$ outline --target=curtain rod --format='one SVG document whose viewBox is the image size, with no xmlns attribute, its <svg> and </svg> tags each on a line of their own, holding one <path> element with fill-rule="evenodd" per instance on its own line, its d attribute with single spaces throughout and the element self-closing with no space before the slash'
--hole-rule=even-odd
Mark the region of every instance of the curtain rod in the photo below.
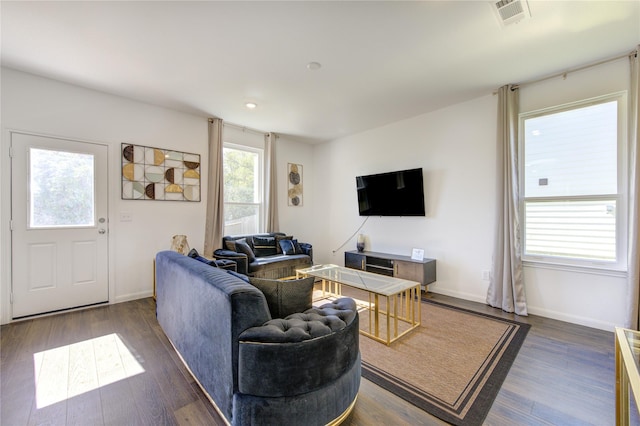
<svg viewBox="0 0 640 426">
<path fill-rule="evenodd" d="M 551 79 L 559 77 L 563 77 L 564 80 L 570 72 L 572 73 L 595 67 L 601 65 L 611 62 L 630 57 L 638 54 L 638 49 L 636 49 L 627 54 L 621 55 L 603 60 L 577 68 L 567 70 L 563 72 L 544 77 L 539 79 L 524 82 L 522 83 L 512 85 L 512 90 L 534 84 Z"/>
<path fill-rule="evenodd" d="M 269 132 L 262 131 L 244 126 L 239 125 L 223 121 L 223 125 L 235 128 L 244 132 L 247 131 L 257 134 L 262 135 L 268 134 Z"/>
</svg>

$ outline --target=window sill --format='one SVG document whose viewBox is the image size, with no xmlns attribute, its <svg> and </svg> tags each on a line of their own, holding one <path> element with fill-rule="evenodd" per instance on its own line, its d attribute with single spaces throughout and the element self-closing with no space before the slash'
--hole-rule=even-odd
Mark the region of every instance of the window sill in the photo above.
<svg viewBox="0 0 640 426">
<path fill-rule="evenodd" d="M 609 267 L 597 265 L 592 266 L 580 265 L 573 265 L 537 260 L 523 260 L 523 267 L 546 269 L 588 274 L 595 275 L 601 275 L 613 277 L 626 278 L 628 274 L 626 270 L 615 269 L 613 266 Z"/>
</svg>

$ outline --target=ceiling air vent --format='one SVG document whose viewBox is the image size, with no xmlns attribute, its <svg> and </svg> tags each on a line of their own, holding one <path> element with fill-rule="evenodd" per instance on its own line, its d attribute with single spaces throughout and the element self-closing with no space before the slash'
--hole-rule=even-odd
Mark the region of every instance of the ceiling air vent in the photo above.
<svg viewBox="0 0 640 426">
<path fill-rule="evenodd" d="M 516 23 L 531 16 L 530 13 L 529 6 L 526 0 L 501 0 L 496 2 L 494 1 L 490 3 L 497 17 L 499 22 L 503 27 L 512 24 Z"/>
</svg>

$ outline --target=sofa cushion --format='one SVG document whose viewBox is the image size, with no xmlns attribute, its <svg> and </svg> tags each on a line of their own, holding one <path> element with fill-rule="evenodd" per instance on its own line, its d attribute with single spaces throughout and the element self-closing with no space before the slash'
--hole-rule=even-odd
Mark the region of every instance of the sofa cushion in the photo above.
<svg viewBox="0 0 640 426">
<path fill-rule="evenodd" d="M 253 242 L 253 250 L 256 257 L 261 257 L 274 255 L 278 254 L 276 246 L 276 238 L 271 236 L 255 236 L 252 238 Z"/>
<path fill-rule="evenodd" d="M 315 278 L 311 277 L 293 280 L 279 280 L 250 277 L 250 283 L 262 291 L 267 301 L 272 318 L 284 318 L 294 313 L 301 313 L 311 308 L 312 304 L 312 297 Z"/>
<path fill-rule="evenodd" d="M 311 258 L 307 255 L 290 255 L 278 254 L 280 255 L 256 258 L 256 261 L 249 265 L 249 275 L 260 278 L 279 279 L 295 276 L 296 270 L 312 266 Z"/>
<path fill-rule="evenodd" d="M 316 314 L 326 316 L 335 316 L 347 324 L 350 324 L 354 319 L 357 314 L 357 306 L 353 298 L 343 297 L 324 304 L 318 307 L 313 307 L 305 312 L 305 314 Z"/>
<path fill-rule="evenodd" d="M 235 242 L 236 252 L 241 253 L 247 255 L 248 261 L 250 263 L 255 261 L 255 255 L 252 249 L 249 245 L 246 239 L 242 239 Z"/>
<path fill-rule="evenodd" d="M 285 318 L 278 318 L 270 320 L 260 327 L 254 327 L 247 330 L 242 333 L 239 338 L 243 341 L 247 341 L 265 343 L 285 343 L 298 342 L 324 336 L 341 329 L 347 324 L 336 316 L 324 316 L 313 312 L 311 313 L 298 313 L 290 315 Z"/>
<path fill-rule="evenodd" d="M 313 307 L 301 313 L 295 313 L 283 318 L 275 318 L 258 327 L 253 327 L 244 331 L 238 338 L 242 341 L 260 343 L 285 343 L 298 342 L 324 336 L 343 329 L 354 321 L 357 314 L 357 306 L 354 300 L 350 298 L 341 298 L 318 307 Z"/>
</svg>

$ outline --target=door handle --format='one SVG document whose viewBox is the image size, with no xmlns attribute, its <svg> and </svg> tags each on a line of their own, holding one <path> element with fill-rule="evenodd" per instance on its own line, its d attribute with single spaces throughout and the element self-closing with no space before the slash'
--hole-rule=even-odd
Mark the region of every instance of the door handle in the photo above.
<svg viewBox="0 0 640 426">
<path fill-rule="evenodd" d="M 101 229 L 98 230 L 99 234 L 105 234 L 106 232 L 106 230 L 101 228 Z"/>
</svg>

